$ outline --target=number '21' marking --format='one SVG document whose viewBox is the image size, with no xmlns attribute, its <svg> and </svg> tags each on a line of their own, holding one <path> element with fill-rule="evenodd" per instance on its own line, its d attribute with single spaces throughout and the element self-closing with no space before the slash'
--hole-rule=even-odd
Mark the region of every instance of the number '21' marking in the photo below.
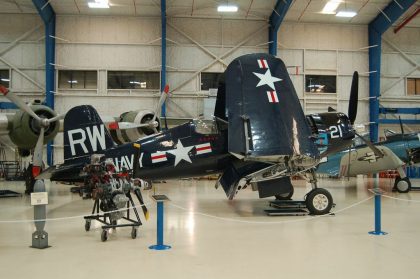
<svg viewBox="0 0 420 279">
<path fill-rule="evenodd" d="M 338 126 L 331 126 L 329 127 L 331 138 L 341 138 L 343 136 L 342 129 L 340 125 L 336 125 Z"/>
</svg>

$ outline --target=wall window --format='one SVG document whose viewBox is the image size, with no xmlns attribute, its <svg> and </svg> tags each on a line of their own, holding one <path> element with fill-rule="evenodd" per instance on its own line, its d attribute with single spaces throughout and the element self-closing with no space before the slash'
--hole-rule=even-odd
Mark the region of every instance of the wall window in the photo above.
<svg viewBox="0 0 420 279">
<path fill-rule="evenodd" d="M 223 73 L 201 73 L 201 90 L 208 90 L 213 88 L 217 89 L 218 87 L 219 80 L 221 77 Z"/>
<path fill-rule="evenodd" d="M 336 93 L 336 76 L 326 75 L 306 75 L 305 78 L 305 90 L 306 92 L 315 93 Z"/>
<path fill-rule="evenodd" d="M 108 89 L 160 89 L 160 72 L 152 72 L 130 71 L 108 71 Z"/>
<path fill-rule="evenodd" d="M 5 70 L 0 70 L 0 85 L 2 85 L 8 88 L 9 88 L 10 79 L 9 76 L 9 70 L 7 69 Z"/>
<path fill-rule="evenodd" d="M 420 95 L 420 78 L 407 78 L 407 95 Z"/>
<path fill-rule="evenodd" d="M 60 89 L 97 89 L 97 71 L 89 71 L 69 70 L 59 70 L 58 87 Z"/>
</svg>

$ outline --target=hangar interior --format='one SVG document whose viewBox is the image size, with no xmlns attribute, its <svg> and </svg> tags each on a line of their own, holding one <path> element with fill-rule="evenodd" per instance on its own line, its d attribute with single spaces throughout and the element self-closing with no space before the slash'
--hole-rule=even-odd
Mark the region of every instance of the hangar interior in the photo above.
<svg viewBox="0 0 420 279">
<path fill-rule="evenodd" d="M 305 114 L 326 112 L 329 107 L 347 114 L 353 71 L 359 71 L 359 97 L 356 124 L 361 133 L 369 134 L 372 141 L 384 139 L 386 130 L 401 131 L 399 117 L 406 133 L 420 132 L 420 33 L 419 2 L 410 0 L 266 0 L 111 0 L 0 0 L 0 82 L 26 101 L 43 100 L 61 115 L 78 105 L 92 105 L 103 119 L 117 117 L 128 111 L 154 110 L 164 86 L 169 85 L 171 96 L 162 109 L 162 115 L 178 123 L 194 118 L 212 119 L 219 77 L 233 60 L 242 55 L 253 53 L 270 53 L 284 61 Z M 318 183 L 334 196 L 335 216 L 311 217 L 268 217 L 264 212 L 269 200 L 259 198 L 249 188 L 239 192 L 233 201 L 227 199 L 222 189 L 214 189 L 215 180 L 172 180 L 154 184 L 154 191 L 170 197 L 165 209 L 165 242 L 173 246 L 171 250 L 159 252 L 147 249 L 156 237 L 156 205 L 148 192 L 143 193 L 152 217 L 139 228 L 139 237 L 133 241 L 125 228 L 115 230 L 105 244 L 100 239 L 101 224 L 95 222 L 91 232 L 85 232 L 83 216 L 90 212 L 93 202 L 70 193 L 68 185 L 45 181 L 49 194 L 47 230 L 51 247 L 42 251 L 28 248 L 34 228 L 30 196 L 0 199 L 0 264 L 2 272 L 9 278 L 27 276 L 40 277 L 84 278 L 95 276 L 132 276 L 138 266 L 146 276 L 188 278 L 249 278 L 257 276 L 271 276 L 327 278 L 353 278 L 409 276 L 415 278 L 420 275 L 417 264 L 420 248 L 418 244 L 420 197 L 415 191 L 404 194 L 392 192 L 393 178 L 375 178 L 360 175 L 355 178 L 321 178 Z M 382 197 L 382 228 L 390 234 L 384 236 L 368 235 L 374 224 L 374 187 L 380 187 L 388 197 Z M 62 132 L 45 148 L 44 159 L 47 165 L 64 163 Z M 3 160 L 14 160 L 17 155 L 6 133 L 1 134 Z M 302 198 L 311 186 L 303 180 L 293 180 L 296 198 Z M 11 182 L 3 180 L 0 188 L 23 192 L 25 187 L 21 181 Z M 13 114 L 15 109 L 5 97 L 0 103 L 2 114 Z M 237 13 L 221 13 L 216 9 L 222 4 L 238 6 Z M 420 188 L 420 169 L 413 167 L 412 185 Z M 357 12 L 354 17 L 337 17 L 339 10 Z M 92 3 L 107 3 L 107 8 L 98 9 L 88 7 Z M 337 5 L 333 12 L 323 12 L 329 2 Z M 381 36 L 374 21 L 384 29 Z"/>
</svg>

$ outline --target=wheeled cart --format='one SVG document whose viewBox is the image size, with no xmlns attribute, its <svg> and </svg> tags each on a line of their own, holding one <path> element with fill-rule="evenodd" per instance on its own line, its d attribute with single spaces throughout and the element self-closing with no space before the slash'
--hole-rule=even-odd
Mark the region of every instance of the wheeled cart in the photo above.
<svg viewBox="0 0 420 279">
<path fill-rule="evenodd" d="M 98 221 L 105 225 L 100 228 L 102 228 L 101 239 L 103 242 L 107 241 L 109 234 L 109 229 L 115 229 L 119 227 L 132 227 L 131 234 L 132 239 L 137 238 L 137 233 L 138 227 L 142 225 L 137 209 L 129 191 L 126 195 L 129 200 L 127 203 L 127 208 L 123 211 L 125 211 L 125 215 L 119 218 L 128 221 L 128 223 L 122 224 L 118 224 L 116 219 L 111 215 L 122 210 L 111 211 L 100 214 L 100 199 L 96 197 L 93 207 L 91 215 L 84 216 L 85 222 L 85 230 L 89 232 L 91 225 L 91 221 L 94 220 Z M 130 216 L 130 204 L 135 215 L 136 219 L 132 219 Z"/>
</svg>

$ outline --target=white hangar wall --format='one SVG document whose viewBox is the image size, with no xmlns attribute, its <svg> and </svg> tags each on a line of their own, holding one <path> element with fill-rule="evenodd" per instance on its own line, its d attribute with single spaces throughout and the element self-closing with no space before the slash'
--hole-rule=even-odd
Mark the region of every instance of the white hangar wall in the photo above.
<svg viewBox="0 0 420 279">
<path fill-rule="evenodd" d="M 66 90 L 56 88 L 56 110 L 62 114 L 78 104 L 92 104 L 102 115 L 117 116 L 126 111 L 153 108 L 157 102 L 158 95 L 156 90 L 107 90 L 107 70 L 160 71 L 161 59 L 161 43 L 160 18 L 81 16 L 57 15 L 56 70 L 98 70 L 98 89 Z M 306 113 L 325 111 L 329 105 L 343 112 L 347 112 L 351 75 L 355 69 L 360 73 L 360 97 L 358 123 L 368 123 L 368 48 L 367 26 L 297 23 L 283 22 L 278 35 L 278 54 L 286 63 L 300 99 Z M 242 54 L 268 51 L 268 26 L 265 21 L 247 20 L 168 18 L 167 37 L 167 82 L 175 93 L 167 105 L 167 116 L 180 117 L 195 117 L 203 112 L 203 100 L 209 92 L 200 90 L 201 83 L 200 72 L 222 72 L 230 61 Z M 0 56 L 18 69 L 11 71 L 11 87 L 26 99 L 42 98 L 43 89 L 21 75 L 20 71 L 41 86 L 45 86 L 44 28 L 38 15 L 3 15 L 0 21 L 0 50 L 14 44 L 10 50 Z M 418 71 L 411 71 L 414 67 L 412 60 L 419 64 L 420 54 L 420 43 L 419 28 L 405 28 L 396 34 L 389 30 L 384 36 L 382 62 L 382 93 L 382 105 L 406 107 L 418 106 L 418 99 L 406 96 L 406 76 L 420 77 Z M 337 94 L 305 93 L 305 74 L 337 75 Z M 21 41 L 14 43 L 20 36 L 41 25 Z M 57 147 L 56 161 L 62 161 L 62 151 Z M 0 68 L 11 68 L 5 65 L 0 59 Z M 59 136 L 56 142 L 58 146 L 62 145 L 62 140 Z"/>
<path fill-rule="evenodd" d="M 160 18 L 118 17 L 58 16 L 56 34 L 56 61 L 58 70 L 98 70 L 98 90 L 56 90 L 56 110 L 65 112 L 75 105 L 84 104 L 92 104 L 101 115 L 118 116 L 125 111 L 155 108 L 159 95 L 157 90 L 111 90 L 107 88 L 107 71 L 114 70 L 147 71 L 161 71 L 161 41 Z M 201 90 L 200 72 L 223 72 L 230 61 L 242 54 L 257 52 L 267 52 L 267 23 L 262 21 L 197 19 L 174 18 L 168 19 L 167 36 L 167 83 L 174 92 L 167 106 L 167 115 L 175 117 L 196 117 L 203 113 L 203 100 L 209 93 Z M 62 162 L 62 153 L 60 149 L 61 137 L 57 137 L 56 160 Z M 214 56 L 221 57 L 221 61 L 215 60 Z"/>
<path fill-rule="evenodd" d="M 45 98 L 45 61 L 44 26 L 42 21 L 38 15 L 4 14 L 0 17 L 0 70 L 9 70 L 9 86 L 13 91 L 18 93 L 26 102 L 31 102 L 37 99 L 41 100 Z M 14 160 L 16 154 L 12 143 L 7 135 L 0 135 L 0 140 L 2 144 L 6 145 L 5 151 L 7 160 Z M 1 113 L 14 113 L 14 110 L 0 110 Z M 10 102 L 2 96 L 0 101 L 5 102 Z"/>
<path fill-rule="evenodd" d="M 286 22 L 281 25 L 278 35 L 278 55 L 285 61 L 286 65 L 299 67 L 298 74 L 291 72 L 296 89 L 301 99 L 306 113 L 325 111 L 328 106 L 336 108 L 340 111 L 347 112 L 352 72 L 357 70 L 360 76 L 359 87 L 359 109 L 356 123 L 368 124 L 369 120 L 369 83 L 368 74 L 369 70 L 368 55 L 368 27 L 361 25 L 342 25 L 299 23 Z M 420 61 L 420 28 L 406 28 L 395 34 L 391 28 L 384 34 L 382 44 L 381 85 L 381 105 L 385 107 L 419 107 L 420 98 L 416 96 L 407 96 L 406 92 L 407 88 L 406 77 L 420 77 L 420 71 L 416 68 Z M 319 94 L 305 93 L 305 74 L 333 75 L 337 75 L 337 94 Z M 380 134 L 382 137 L 385 129 L 392 129 L 399 132 L 399 125 L 380 125 Z M 416 131 L 420 130 L 420 126 L 410 125 L 407 129 Z M 413 115 L 404 115 L 403 118 L 413 118 Z M 396 115 L 387 115 L 388 118 L 395 119 Z"/>
<path fill-rule="evenodd" d="M 9 70 L 10 86 L 13 91 L 21 94 L 29 100 L 32 97 L 41 98 L 45 89 L 45 77 L 44 26 L 42 21 L 38 15 L 25 15 L 3 14 L 0 18 L 0 70 Z"/>
<path fill-rule="evenodd" d="M 65 111 L 81 101 L 94 104 L 100 113 L 108 113 L 111 98 L 112 100 L 112 112 L 119 114 L 128 110 L 134 110 L 154 107 L 157 101 L 157 91 L 143 90 L 108 90 L 106 79 L 108 70 L 160 71 L 161 63 L 161 41 L 160 18 L 113 17 L 58 16 L 57 21 L 57 53 L 56 62 L 59 69 L 99 70 L 98 90 L 81 91 L 77 90 L 58 90 L 56 105 Z M 179 117 L 195 117 L 202 113 L 203 107 L 203 94 L 200 89 L 200 76 L 198 70 L 212 72 L 222 72 L 225 67 L 219 62 L 210 65 L 214 60 L 209 51 L 218 57 L 244 41 L 246 42 L 233 50 L 227 57 L 222 57 L 227 64 L 234 58 L 241 54 L 259 51 L 266 52 L 266 45 L 262 47 L 254 47 L 258 44 L 266 43 L 266 29 L 254 36 L 249 36 L 253 30 L 261 30 L 263 26 L 267 26 L 265 22 L 231 20 L 227 21 L 206 19 L 169 19 L 167 31 L 167 82 L 174 94 L 168 106 L 168 115 Z M 206 51 L 199 48 L 193 41 L 198 42 Z"/>
</svg>

